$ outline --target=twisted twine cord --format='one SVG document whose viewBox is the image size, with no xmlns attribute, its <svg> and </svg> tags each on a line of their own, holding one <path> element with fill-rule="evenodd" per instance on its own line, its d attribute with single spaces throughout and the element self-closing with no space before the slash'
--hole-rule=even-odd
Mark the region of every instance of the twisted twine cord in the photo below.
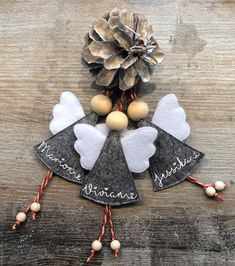
<svg viewBox="0 0 235 266">
<path fill-rule="evenodd" d="M 196 184 L 201 187 L 205 189 L 205 190 L 209 187 L 214 187 L 214 185 L 210 184 L 203 184 L 202 182 L 198 181 L 194 178 L 192 176 L 188 176 L 187 179 L 189 181 L 192 183 Z M 223 201 L 224 200 L 222 196 L 217 192 L 215 194 L 215 198 L 216 196 L 219 200 Z M 225 187 L 227 187 L 227 185 L 225 182 Z"/>
<path fill-rule="evenodd" d="M 42 195 L 44 190 L 47 186 L 48 184 L 51 180 L 53 176 L 53 173 L 50 169 L 47 173 L 47 174 L 44 178 L 37 194 L 36 197 L 35 197 L 33 202 L 37 202 L 38 203 L 40 199 L 40 198 Z M 32 212 L 32 217 L 35 221 L 36 217 L 36 212 Z"/>
<path fill-rule="evenodd" d="M 103 236 L 104 236 L 107 225 L 107 221 L 109 210 L 109 209 L 108 205 L 106 205 L 104 214 L 104 218 L 103 223 L 100 234 L 98 239 L 99 239 L 100 242 L 102 242 Z M 95 254 L 95 250 L 91 249 L 89 257 L 88 256 L 87 261 L 88 263 L 91 262 L 91 261 Z"/>
<path fill-rule="evenodd" d="M 135 86 L 131 89 L 131 93 L 130 96 L 132 101 L 135 101 L 137 98 L 136 90 Z"/>
<path fill-rule="evenodd" d="M 115 91 L 110 89 L 106 91 L 106 95 L 107 97 L 111 97 L 113 94 L 114 92 Z"/>
<path fill-rule="evenodd" d="M 37 204 L 42 196 L 44 190 L 47 186 L 48 184 L 51 180 L 53 176 L 53 172 L 50 170 L 48 170 L 48 171 L 45 177 L 44 177 L 42 182 L 40 186 L 37 194 L 33 200 L 28 206 L 27 208 L 22 211 L 23 213 L 27 214 L 29 212 L 31 205 L 33 202 L 37 202 Z M 18 221 L 16 221 L 12 228 L 14 231 L 20 224 L 20 222 Z M 32 219 L 35 220 L 36 218 L 36 212 L 32 212 Z"/>
<path fill-rule="evenodd" d="M 124 101 L 124 96 L 125 92 L 123 90 L 121 93 L 120 99 L 117 106 L 117 110 L 121 112 L 122 112 Z"/>
<path fill-rule="evenodd" d="M 111 210 L 111 206 L 110 205 L 108 209 L 109 213 L 109 220 L 110 224 L 111 236 L 112 241 L 115 240 L 115 235 L 113 223 Z M 119 250 L 115 250 L 115 257 L 118 257 L 119 255 Z"/>
</svg>

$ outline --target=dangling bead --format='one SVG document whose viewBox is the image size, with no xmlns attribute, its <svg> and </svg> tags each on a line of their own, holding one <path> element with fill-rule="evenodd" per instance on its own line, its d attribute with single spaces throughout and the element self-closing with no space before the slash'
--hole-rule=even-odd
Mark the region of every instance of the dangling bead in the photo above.
<svg viewBox="0 0 235 266">
<path fill-rule="evenodd" d="M 208 186 L 205 190 L 207 196 L 210 197 L 214 197 L 216 193 L 216 191 L 214 187 L 210 186 Z"/>
<path fill-rule="evenodd" d="M 26 219 L 26 214 L 23 212 L 19 212 L 16 216 L 16 221 L 20 222 L 20 223 L 25 221 Z"/>
<path fill-rule="evenodd" d="M 226 188 L 226 184 L 222 181 L 216 181 L 214 184 L 214 186 L 217 191 L 221 191 L 225 189 Z"/>
<path fill-rule="evenodd" d="M 94 240 L 92 243 L 92 249 L 97 252 L 101 250 L 102 248 L 102 243 L 98 240 Z"/>
<path fill-rule="evenodd" d="M 40 204 L 36 202 L 33 202 L 30 207 L 31 211 L 35 212 L 39 212 L 41 208 Z"/>
<path fill-rule="evenodd" d="M 115 251 L 120 249 L 121 245 L 119 241 L 115 239 L 115 240 L 112 241 L 110 245 L 111 249 Z"/>
</svg>

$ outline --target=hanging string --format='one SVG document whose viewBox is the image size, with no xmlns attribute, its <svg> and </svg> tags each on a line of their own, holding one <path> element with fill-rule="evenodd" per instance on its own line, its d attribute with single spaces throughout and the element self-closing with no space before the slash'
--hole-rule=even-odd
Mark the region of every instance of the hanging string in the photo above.
<svg viewBox="0 0 235 266">
<path fill-rule="evenodd" d="M 121 93 L 120 99 L 117 106 L 117 111 L 118 111 L 122 112 L 124 100 L 124 96 L 125 92 L 123 90 Z"/>
<path fill-rule="evenodd" d="M 111 97 L 113 95 L 114 91 L 115 90 L 109 89 L 107 90 L 106 91 L 106 96 Z"/>
<path fill-rule="evenodd" d="M 28 207 L 22 211 L 23 213 L 27 214 L 29 211 L 31 207 L 32 203 L 37 202 L 35 203 L 39 203 L 40 199 L 42 196 L 44 190 L 47 186 L 48 184 L 51 180 L 53 176 L 53 172 L 50 170 L 49 170 L 46 175 L 43 179 L 43 180 L 40 186 L 37 194 L 30 205 L 28 205 Z M 12 228 L 14 230 L 19 226 L 21 222 L 17 221 L 16 221 Z M 36 218 L 36 212 L 32 211 L 32 219 L 35 220 Z"/>
<path fill-rule="evenodd" d="M 110 205 L 108 209 L 109 213 L 109 220 L 111 233 L 111 237 L 112 241 L 116 239 L 115 236 L 114 228 L 113 223 L 111 210 L 111 206 Z M 115 257 L 118 257 L 119 255 L 119 250 L 115 250 Z"/>
<path fill-rule="evenodd" d="M 135 85 L 132 89 L 131 87 L 131 92 L 130 96 L 132 101 L 135 101 L 137 98 L 136 89 Z"/>
<path fill-rule="evenodd" d="M 209 187 L 214 187 L 214 185 L 210 184 L 204 184 L 201 182 L 197 180 L 191 176 L 188 176 L 187 179 L 189 181 L 192 183 L 193 183 L 205 189 L 205 190 Z M 217 192 L 216 192 L 214 196 L 218 198 L 218 199 L 222 201 L 224 200 L 222 196 Z M 226 182 L 225 185 L 226 186 L 227 186 Z"/>
<path fill-rule="evenodd" d="M 102 242 L 103 236 L 104 236 L 107 225 L 107 220 L 109 212 L 109 208 L 107 204 L 105 207 L 104 218 L 103 223 L 99 237 L 98 241 L 99 240 L 101 242 Z M 95 250 L 93 249 L 91 249 L 89 257 L 87 259 L 88 264 L 90 261 L 91 263 L 91 261 L 95 254 Z"/>
</svg>

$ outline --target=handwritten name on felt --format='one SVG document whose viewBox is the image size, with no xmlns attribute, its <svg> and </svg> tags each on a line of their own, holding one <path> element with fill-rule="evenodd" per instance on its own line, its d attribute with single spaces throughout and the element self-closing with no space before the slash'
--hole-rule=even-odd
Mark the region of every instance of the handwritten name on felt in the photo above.
<svg viewBox="0 0 235 266">
<path fill-rule="evenodd" d="M 86 184 L 82 189 L 85 193 L 87 195 L 93 194 L 97 197 L 114 198 L 114 199 L 118 198 L 123 199 L 128 199 L 133 200 L 137 198 L 138 196 L 137 194 L 133 193 L 129 193 L 118 192 L 110 191 L 110 189 L 106 187 L 105 188 L 100 190 L 97 186 L 93 186 L 93 184 L 89 183 L 90 184 Z"/>
<path fill-rule="evenodd" d="M 67 164 L 64 158 L 57 158 L 54 154 L 50 152 L 50 148 L 51 148 L 49 144 L 45 141 L 43 141 L 37 149 L 41 152 L 39 153 L 44 153 L 45 156 L 51 161 L 57 163 L 58 166 L 64 170 L 67 170 L 68 173 L 77 180 L 80 181 L 81 175 L 78 173 L 77 173 L 75 169 Z"/>
<path fill-rule="evenodd" d="M 176 174 L 178 172 L 193 160 L 198 158 L 200 155 L 199 153 L 193 152 L 193 154 L 187 158 L 181 159 L 177 156 L 175 160 L 172 164 L 169 169 L 167 169 L 163 172 L 160 174 L 158 174 L 154 173 L 155 177 L 154 181 L 157 182 L 158 182 L 159 187 L 163 188 L 163 183 L 164 179 L 166 179 L 172 176 L 172 174 Z"/>
</svg>

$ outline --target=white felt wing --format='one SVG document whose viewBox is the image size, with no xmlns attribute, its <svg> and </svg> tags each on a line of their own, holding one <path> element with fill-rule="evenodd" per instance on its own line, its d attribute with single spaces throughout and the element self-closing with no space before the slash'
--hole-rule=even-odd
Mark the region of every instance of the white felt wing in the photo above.
<svg viewBox="0 0 235 266">
<path fill-rule="evenodd" d="M 55 134 L 61 131 L 78 120 L 85 116 L 85 114 L 82 106 L 79 100 L 73 93 L 66 91 L 61 94 L 60 99 L 60 103 L 56 104 L 53 109 L 53 119 L 50 123 L 49 127 L 52 134 Z"/>
<path fill-rule="evenodd" d="M 142 127 L 135 130 L 131 130 L 123 132 L 121 138 L 121 142 L 124 154 L 130 171 L 136 173 L 140 173 L 144 171 L 148 168 L 149 168 L 149 158 L 152 157 L 155 152 L 156 149 L 153 143 L 157 137 L 158 132 L 157 131 L 157 130 L 151 127 Z"/>
<path fill-rule="evenodd" d="M 99 130 L 95 127 L 88 124 L 76 124 L 74 127 L 74 132 L 77 138 L 77 139 L 74 145 L 75 150 L 79 153 L 80 157 L 80 161 L 81 165 L 84 169 L 91 170 L 99 156 L 105 142 L 108 132 L 109 131 L 102 130 L 105 128 L 101 126 L 99 126 Z"/>
<path fill-rule="evenodd" d="M 179 105 L 177 98 L 174 94 L 168 94 L 160 100 L 154 114 L 152 119 L 152 123 L 156 125 L 165 131 L 181 141 L 185 140 L 189 135 L 190 133 L 190 127 L 188 123 L 186 121 L 186 115 L 184 109 L 180 106 Z"/>
</svg>

